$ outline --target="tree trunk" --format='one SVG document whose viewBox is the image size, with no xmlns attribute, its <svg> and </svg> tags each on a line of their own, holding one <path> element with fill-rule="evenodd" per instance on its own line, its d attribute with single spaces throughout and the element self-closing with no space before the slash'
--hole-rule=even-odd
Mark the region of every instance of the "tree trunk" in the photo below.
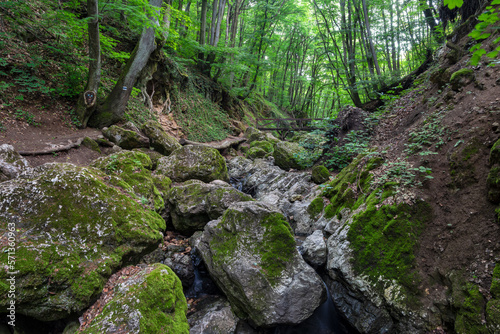
<svg viewBox="0 0 500 334">
<path fill-rule="evenodd" d="M 81 128 L 86 128 L 89 119 L 96 108 L 97 93 L 100 82 L 101 70 L 101 60 L 98 13 L 98 0 L 88 0 L 87 4 L 88 10 L 88 16 L 92 18 L 88 23 L 89 43 L 89 70 L 87 84 L 85 91 L 79 98 L 76 109 L 76 114 Z"/>
<path fill-rule="evenodd" d="M 89 121 L 90 126 L 101 128 L 115 123 L 122 120 L 128 100 L 138 77 L 141 72 L 146 65 L 151 54 L 156 49 L 155 40 L 155 30 L 152 26 L 143 30 L 139 41 L 132 53 L 130 58 L 112 91 L 101 106 L 98 108 L 98 112 L 93 114 Z M 150 5 L 160 8 L 163 0 L 150 0 Z M 151 18 L 155 25 L 158 25 L 157 19 Z"/>
</svg>

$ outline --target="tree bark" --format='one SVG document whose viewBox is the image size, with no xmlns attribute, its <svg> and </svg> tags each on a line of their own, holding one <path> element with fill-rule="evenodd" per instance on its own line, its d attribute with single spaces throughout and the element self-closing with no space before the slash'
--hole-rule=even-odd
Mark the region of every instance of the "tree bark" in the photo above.
<svg viewBox="0 0 500 334">
<path fill-rule="evenodd" d="M 93 114 L 89 121 L 89 125 L 100 128 L 110 125 L 122 120 L 128 100 L 138 77 L 148 61 L 151 54 L 156 49 L 155 40 L 155 30 L 152 26 L 143 30 L 139 41 L 132 53 L 124 69 L 112 91 L 101 106 L 98 108 L 98 112 Z M 150 5 L 160 8 L 163 0 L 150 0 Z M 158 25 L 157 19 L 151 18 L 154 25 Z"/>
<path fill-rule="evenodd" d="M 98 9 L 98 0 L 87 0 L 88 13 L 88 17 L 92 18 L 88 23 L 89 45 L 89 70 L 86 88 L 84 92 L 80 96 L 76 108 L 76 116 L 79 122 L 79 127 L 84 128 L 86 127 L 89 119 L 96 108 L 97 93 L 100 82 L 101 72 L 101 62 L 100 41 L 99 32 Z"/>
</svg>

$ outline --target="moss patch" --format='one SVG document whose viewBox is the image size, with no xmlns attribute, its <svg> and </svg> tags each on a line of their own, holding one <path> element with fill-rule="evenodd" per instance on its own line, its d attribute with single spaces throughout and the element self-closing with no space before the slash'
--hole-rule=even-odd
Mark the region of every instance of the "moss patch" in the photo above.
<svg viewBox="0 0 500 334">
<path fill-rule="evenodd" d="M 324 201 L 322 197 L 317 197 L 311 202 L 307 209 L 307 211 L 312 218 L 314 218 L 318 216 L 323 211 L 324 205 Z"/>
<path fill-rule="evenodd" d="M 369 196 L 366 202 L 367 206 L 366 210 L 354 216 L 348 234 L 348 238 L 354 253 L 353 265 L 356 272 L 366 274 L 376 284 L 380 276 L 393 280 L 410 291 L 416 292 L 418 283 L 418 276 L 415 270 L 415 257 L 414 250 L 417 245 L 418 238 L 427 222 L 431 219 L 431 208 L 429 204 L 420 201 L 410 207 L 408 204 L 386 205 L 377 210 L 376 205 L 381 200 L 374 196 Z"/>
<path fill-rule="evenodd" d="M 484 303 L 484 299 L 479 290 L 478 286 L 471 283 L 467 283 L 462 287 L 461 295 L 454 298 L 454 306 L 459 309 L 455 321 L 455 330 L 457 334 L 485 334 L 489 333 L 488 329 L 482 323 L 482 318 Z"/>
<path fill-rule="evenodd" d="M 312 181 L 317 184 L 321 184 L 328 181 L 330 176 L 330 173 L 326 167 L 322 165 L 318 165 L 313 167 L 312 172 Z"/>
</svg>

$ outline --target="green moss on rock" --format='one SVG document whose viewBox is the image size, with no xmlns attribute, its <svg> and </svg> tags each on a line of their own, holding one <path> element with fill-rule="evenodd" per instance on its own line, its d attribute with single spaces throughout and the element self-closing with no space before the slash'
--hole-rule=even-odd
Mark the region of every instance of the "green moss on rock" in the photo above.
<svg viewBox="0 0 500 334">
<path fill-rule="evenodd" d="M 421 200 L 412 206 L 405 204 L 385 205 L 377 209 L 377 204 L 381 201 L 377 196 L 371 195 L 366 200 L 367 209 L 354 216 L 348 234 L 348 240 L 350 241 L 354 256 L 353 261 L 354 269 L 359 273 L 366 274 L 376 285 L 380 276 L 393 280 L 410 291 L 415 291 L 418 284 L 418 276 L 415 270 L 415 257 L 414 250 L 418 243 L 418 239 L 425 225 L 431 218 L 431 206 Z"/>
<path fill-rule="evenodd" d="M 453 90 L 458 91 L 460 88 L 465 86 L 474 80 L 474 73 L 472 69 L 464 68 L 455 72 L 451 75 L 450 82 L 451 86 Z"/>
<path fill-rule="evenodd" d="M 251 142 L 250 148 L 252 148 L 256 147 L 261 149 L 267 153 L 272 153 L 274 150 L 273 144 L 271 142 L 267 141 L 255 141 Z"/>
<path fill-rule="evenodd" d="M 186 318 L 187 306 L 186 300 L 183 294 L 182 285 L 179 279 L 170 268 L 162 264 L 156 264 L 130 276 L 123 282 L 117 284 L 113 289 L 112 298 L 103 306 L 102 310 L 82 332 L 86 334 L 98 334 L 106 332 L 110 325 L 116 328 L 120 328 L 129 333 L 140 333 L 149 334 L 164 333 L 189 334 L 189 326 Z"/>
<path fill-rule="evenodd" d="M 78 167 L 68 164 L 53 164 L 39 166 L 30 179 L 18 179 L 5 182 L 0 185 L 0 229 L 7 230 L 7 223 L 15 223 L 18 237 L 16 256 L 16 268 L 19 272 L 16 282 L 16 308 L 19 312 L 44 321 L 62 319 L 89 306 L 90 301 L 97 296 L 109 276 L 124 261 L 129 261 L 153 250 L 162 239 L 162 232 L 165 228 L 165 221 L 153 211 L 146 209 L 122 189 L 117 188 L 110 183 L 107 175 L 95 169 Z M 9 301 L 3 293 L 0 297 L 0 305 L 5 306 Z M 7 253 L 1 252 L 0 259 L 1 263 L 7 263 Z M 4 281 L 7 276 L 5 269 L 0 272 L 0 281 Z"/>
<path fill-rule="evenodd" d="M 146 136 L 150 139 L 150 143 L 153 148 L 160 153 L 164 155 L 169 155 L 173 152 L 182 147 L 179 143 L 176 138 L 166 133 L 162 126 L 157 122 L 151 120 L 143 124 L 142 130 Z"/>
<path fill-rule="evenodd" d="M 466 283 L 462 288 L 462 293 L 459 297 L 454 299 L 454 306 L 459 309 L 455 320 L 455 330 L 457 334 L 485 334 L 489 333 L 488 329 L 482 322 L 482 318 L 484 303 L 484 299 L 477 286 L 471 283 Z"/>
<path fill-rule="evenodd" d="M 318 216 L 323 211 L 324 205 L 324 201 L 322 197 L 317 197 L 311 202 L 307 209 L 307 211 L 312 218 L 314 218 Z"/>
<path fill-rule="evenodd" d="M 170 156 L 161 158 L 158 165 L 156 172 L 169 177 L 175 182 L 183 182 L 188 180 L 195 179 L 205 182 L 210 182 L 216 180 L 230 181 L 229 180 L 226 162 L 223 156 L 216 149 L 208 147 L 187 145 L 173 152 Z"/>
<path fill-rule="evenodd" d="M 259 147 L 253 147 L 249 149 L 248 150 L 246 154 L 247 158 L 254 159 L 259 158 L 263 158 L 267 156 L 268 154 L 266 151 Z"/>
<path fill-rule="evenodd" d="M 330 172 L 329 171 L 325 166 L 321 165 L 317 165 L 312 168 L 312 181 L 317 184 L 321 184 L 328 181 L 330 176 Z"/>
<path fill-rule="evenodd" d="M 497 141 L 496 141 L 490 151 L 489 162 L 490 165 L 499 164 L 500 164 L 500 139 Z"/>
<path fill-rule="evenodd" d="M 108 128 L 104 128 L 102 131 L 103 135 L 112 142 L 124 149 L 130 150 L 130 149 L 142 147 L 149 147 L 149 140 L 143 136 L 136 132 L 116 126 L 117 125 L 113 125 Z"/>
<path fill-rule="evenodd" d="M 101 153 L 101 151 L 97 142 L 94 140 L 86 136 L 82 142 L 82 145 L 90 149 L 99 153 Z"/>
<path fill-rule="evenodd" d="M 295 143 L 280 141 L 275 144 L 274 149 L 273 156 L 275 159 L 275 164 L 283 169 L 288 169 L 292 168 L 297 169 L 302 169 L 300 158 L 300 154 L 306 151 L 299 144 Z"/>
<path fill-rule="evenodd" d="M 161 192 L 156 187 L 150 169 L 152 169 L 152 162 L 148 155 L 138 151 L 123 151 L 108 156 L 100 158 L 93 162 L 91 166 L 99 169 L 110 175 L 116 176 L 120 178 L 129 185 L 133 192 L 141 203 L 151 205 L 156 211 L 160 211 L 166 206 Z"/>
</svg>

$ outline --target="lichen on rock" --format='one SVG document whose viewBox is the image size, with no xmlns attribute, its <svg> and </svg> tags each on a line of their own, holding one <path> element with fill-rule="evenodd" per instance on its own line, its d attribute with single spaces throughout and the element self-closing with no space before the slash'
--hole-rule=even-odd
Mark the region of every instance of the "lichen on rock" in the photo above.
<svg viewBox="0 0 500 334">
<path fill-rule="evenodd" d="M 182 146 L 179 143 L 176 138 L 166 133 L 159 123 L 151 120 L 143 124 L 142 130 L 145 134 L 150 140 L 151 146 L 160 153 L 164 155 L 168 155 Z"/>
<path fill-rule="evenodd" d="M 299 144 L 291 142 L 280 141 L 275 144 L 274 149 L 273 156 L 275 160 L 275 164 L 281 168 L 287 170 L 292 168 L 297 169 L 302 169 L 303 167 L 300 163 L 299 153 L 304 152 L 304 148 L 302 148 Z"/>
<path fill-rule="evenodd" d="M 211 220 L 219 218 L 223 213 L 232 203 L 246 201 L 254 201 L 251 197 L 235 189 L 225 182 L 218 180 L 207 183 L 197 180 L 190 180 L 182 184 L 175 186 L 169 191 L 168 196 L 169 205 L 173 224 L 176 230 L 185 234 L 191 234 L 198 230 L 203 230 L 204 226 Z"/>
<path fill-rule="evenodd" d="M 228 173 L 226 163 L 224 157 L 220 154 L 218 150 L 209 147 L 201 146 L 186 145 L 173 152 L 170 156 L 161 158 L 158 163 L 156 172 L 166 175 L 175 182 L 182 182 L 193 179 L 197 179 L 207 183 L 215 180 L 229 181 Z"/>
<path fill-rule="evenodd" d="M 324 300 L 325 289 L 321 280 L 311 267 L 306 264 L 296 249 L 295 241 L 288 223 L 282 214 L 272 207 L 263 203 L 255 202 L 242 202 L 233 204 L 220 219 L 211 222 L 206 226 L 198 247 L 211 275 L 226 295 L 237 315 L 242 318 L 250 318 L 257 326 L 274 326 L 280 324 L 295 324 L 306 320 Z"/>
<path fill-rule="evenodd" d="M 152 169 L 152 162 L 148 155 L 138 151 L 121 151 L 121 152 L 102 157 L 94 161 L 91 166 L 99 169 L 109 175 L 118 177 L 130 186 L 133 194 L 135 194 L 142 204 L 148 204 L 158 212 L 162 210 L 165 206 L 164 197 L 165 193 L 159 190 L 156 186 L 159 180 L 153 176 L 150 170 Z M 160 189 L 165 187 L 165 184 L 161 183 Z"/>
<path fill-rule="evenodd" d="M 128 267 L 113 275 L 106 286 L 105 292 L 98 302 L 84 315 L 85 325 L 81 326 L 79 334 L 97 334 L 114 332 L 152 334 L 170 333 L 183 334 L 189 334 L 189 326 L 186 318 L 187 306 L 180 280 L 169 267 L 161 264 L 156 264 L 150 266 L 140 265 L 136 267 Z"/>
<path fill-rule="evenodd" d="M 26 159 L 22 157 L 19 153 L 15 151 L 14 147 L 8 144 L 2 144 L 0 147 L 0 182 L 15 178 L 19 176 L 24 173 L 29 173 L 30 169 L 29 165 Z"/>
<path fill-rule="evenodd" d="M 165 221 L 156 213 L 144 207 L 121 188 L 113 185 L 106 174 L 92 168 L 83 168 L 68 164 L 51 163 L 37 167 L 29 178 L 9 180 L 0 184 L 0 228 L 3 232 L 2 241 L 7 239 L 7 227 L 14 226 L 17 243 L 15 269 L 19 271 L 16 277 L 16 310 L 20 313 L 45 321 L 62 319 L 89 306 L 90 302 L 98 295 L 107 279 L 121 263 L 133 260 L 153 250 L 162 239 L 162 232 L 165 228 Z M 0 305 L 5 306 L 9 303 L 6 286 L 0 284 Z M 2 252 L 0 256 L 1 263 L 8 263 L 8 253 Z M 7 269 L 2 267 L 0 278 L 3 283 L 7 277 Z"/>
</svg>

